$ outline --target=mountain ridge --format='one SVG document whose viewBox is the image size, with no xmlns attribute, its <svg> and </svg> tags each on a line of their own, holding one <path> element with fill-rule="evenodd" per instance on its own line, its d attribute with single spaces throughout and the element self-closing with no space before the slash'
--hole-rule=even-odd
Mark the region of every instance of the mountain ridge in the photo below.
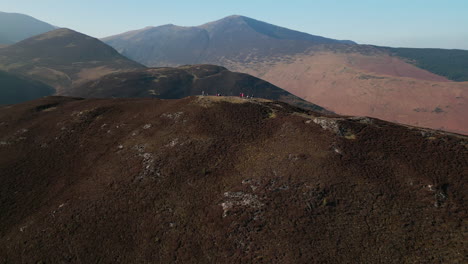
<svg viewBox="0 0 468 264">
<path fill-rule="evenodd" d="M 337 40 L 314 35 L 307 33 L 299 31 L 293 30 L 278 26 L 265 22 L 261 21 L 248 17 L 240 15 L 231 15 L 221 19 L 196 26 L 181 26 L 171 23 L 158 26 L 147 26 L 143 28 L 129 31 L 125 32 L 119 34 L 101 38 L 104 42 L 116 36 L 123 35 L 137 31 L 151 30 L 156 28 L 168 26 L 172 26 L 182 28 L 201 28 L 211 32 L 214 27 L 218 27 L 231 21 L 234 21 L 238 23 L 241 21 L 246 23 L 247 25 L 251 26 L 254 24 L 261 25 L 265 25 L 272 26 L 281 31 L 287 31 L 291 32 L 290 35 L 288 36 L 294 36 L 291 33 L 293 33 L 302 36 L 302 38 L 311 40 L 316 39 L 320 39 L 327 40 L 331 42 L 338 42 L 348 44 L 357 44 L 353 41 L 349 40 Z M 273 37 L 278 37 L 278 35 L 266 34 L 268 32 L 258 32 Z M 261 27 L 257 27 L 258 30 Z"/>
<path fill-rule="evenodd" d="M 179 66 L 185 64 L 197 64 L 204 63 L 219 64 L 215 58 L 223 55 L 223 50 L 230 50 L 230 56 L 237 56 L 247 60 L 250 50 L 257 45 L 270 47 L 263 50 L 256 50 L 260 57 L 275 52 L 288 54 L 306 50 L 308 46 L 329 43 L 339 43 L 350 46 L 349 41 L 343 41 L 326 38 L 284 28 L 242 16 L 230 16 L 222 19 L 197 26 L 178 26 L 171 24 L 135 30 L 101 39 L 126 56 L 149 66 Z M 130 49 L 119 43 L 119 37 L 127 40 L 138 39 L 139 47 L 135 49 Z M 242 41 L 246 33 L 250 41 Z M 167 29 L 177 29 L 176 33 Z M 274 44 L 270 44 L 271 40 L 274 40 Z M 274 28 L 266 31 L 265 28 Z M 235 37 L 229 36 L 234 33 Z M 148 43 L 144 44 L 145 38 Z M 251 43 L 252 38 L 255 43 Z M 170 62 L 173 57 L 174 62 Z M 213 58 L 207 60 L 203 58 Z"/>
</svg>

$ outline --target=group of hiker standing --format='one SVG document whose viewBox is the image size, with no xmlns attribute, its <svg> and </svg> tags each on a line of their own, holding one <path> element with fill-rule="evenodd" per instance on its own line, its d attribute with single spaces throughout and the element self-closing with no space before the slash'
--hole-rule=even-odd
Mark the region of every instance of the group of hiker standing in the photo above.
<svg viewBox="0 0 468 264">
<path fill-rule="evenodd" d="M 239 96 L 239 97 L 243 98 L 247 98 L 247 99 L 255 97 L 253 95 L 249 95 L 244 93 L 240 93 Z M 204 96 L 209 96 L 209 94 L 204 92 L 203 90 L 201 95 Z M 221 93 L 216 93 L 216 96 L 222 96 Z"/>
</svg>

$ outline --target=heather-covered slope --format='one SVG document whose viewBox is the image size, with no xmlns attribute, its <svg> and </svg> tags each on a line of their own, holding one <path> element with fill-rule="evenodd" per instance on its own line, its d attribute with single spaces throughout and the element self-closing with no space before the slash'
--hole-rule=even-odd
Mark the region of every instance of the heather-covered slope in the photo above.
<svg viewBox="0 0 468 264">
<path fill-rule="evenodd" d="M 58 263 L 62 262 L 147 263 L 195 262 L 200 263 L 422 263 L 463 263 L 466 255 L 466 190 L 468 158 L 466 137 L 398 125 L 369 118 L 349 118 L 306 112 L 283 103 L 220 97 L 192 97 L 180 100 L 135 99 L 80 99 L 51 97 L 0 109 L 0 172 L 0 262 Z"/>
</svg>

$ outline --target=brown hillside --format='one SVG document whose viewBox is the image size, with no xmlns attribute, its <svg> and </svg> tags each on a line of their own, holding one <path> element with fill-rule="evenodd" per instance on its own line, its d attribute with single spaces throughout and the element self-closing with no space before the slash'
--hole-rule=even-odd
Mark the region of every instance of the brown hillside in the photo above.
<svg viewBox="0 0 468 264">
<path fill-rule="evenodd" d="M 0 108 L 0 256 L 0 263 L 11 263 L 251 263 L 462 263 L 466 261 L 466 188 L 468 164 L 467 137 L 393 124 L 375 119 L 327 116 L 301 110 L 279 102 L 222 97 L 191 97 L 180 100 L 134 99 L 79 99 L 59 97 L 49 97 L 31 102 Z"/>
</svg>

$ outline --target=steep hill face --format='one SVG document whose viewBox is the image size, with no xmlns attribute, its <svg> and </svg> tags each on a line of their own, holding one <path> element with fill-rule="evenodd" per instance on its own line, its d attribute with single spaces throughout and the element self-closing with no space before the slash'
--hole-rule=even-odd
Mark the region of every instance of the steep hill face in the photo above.
<svg viewBox="0 0 468 264">
<path fill-rule="evenodd" d="M 57 28 L 49 24 L 26 15 L 21 14 L 13 13 L 0 12 L 0 44 L 12 44 L 33 36 L 41 34 L 55 29 Z"/>
<path fill-rule="evenodd" d="M 167 99 L 179 99 L 189 96 L 205 94 L 212 95 L 220 94 L 226 96 L 239 96 L 242 92 L 245 96 L 275 100 L 279 100 L 305 108 L 318 111 L 326 111 L 321 107 L 301 99 L 282 89 L 262 80 L 247 74 L 232 72 L 223 67 L 212 65 L 194 65 L 192 66 L 183 66 L 176 68 L 154 68 L 121 73 L 109 74 L 97 80 L 86 83 L 73 89 L 68 90 L 65 95 L 82 97 L 107 98 L 120 98 L 145 97 Z"/>
<path fill-rule="evenodd" d="M 370 116 L 401 123 L 468 134 L 468 123 L 464 121 L 468 110 L 467 92 L 468 82 L 455 83 L 449 80 L 466 81 L 468 74 L 465 59 L 468 55 L 468 51 L 417 49 L 394 49 L 364 45 L 357 45 L 350 42 L 333 40 L 301 33 L 240 16 L 233 16 L 197 27 L 186 27 L 166 26 L 139 30 L 107 38 L 103 40 L 128 57 L 149 66 L 175 66 L 184 64 L 205 63 L 220 65 L 237 72 L 244 72 L 265 80 L 290 92 L 306 100 L 319 104 L 330 110 L 341 114 Z"/>
<path fill-rule="evenodd" d="M 5 72 L 0 70 L 0 105 L 5 104 L 13 104 L 35 99 L 46 96 L 54 94 L 55 89 L 42 83 L 30 80 L 26 78 Z"/>
<path fill-rule="evenodd" d="M 81 99 L 51 97 L 0 109 L 0 211 L 0 249 L 0 262 L 11 263 L 27 260 L 34 263 L 81 262 L 123 262 L 169 263 L 174 262 L 225 263 L 263 262 L 268 263 L 373 263 L 462 263 L 466 253 L 466 193 L 468 154 L 466 137 L 394 124 L 374 119 L 327 116 L 301 110 L 279 102 L 222 97 L 191 97 L 180 100 L 133 99 Z"/>
<path fill-rule="evenodd" d="M 96 79 L 108 73 L 144 68 L 145 67 L 124 57 L 112 48 L 96 39 L 68 29 L 58 29 L 22 41 L 18 43 L 0 49 L 0 69 L 6 71 L 22 75 L 42 82 L 55 88 L 58 93 L 62 93 L 66 89 L 90 80 Z"/>
</svg>

